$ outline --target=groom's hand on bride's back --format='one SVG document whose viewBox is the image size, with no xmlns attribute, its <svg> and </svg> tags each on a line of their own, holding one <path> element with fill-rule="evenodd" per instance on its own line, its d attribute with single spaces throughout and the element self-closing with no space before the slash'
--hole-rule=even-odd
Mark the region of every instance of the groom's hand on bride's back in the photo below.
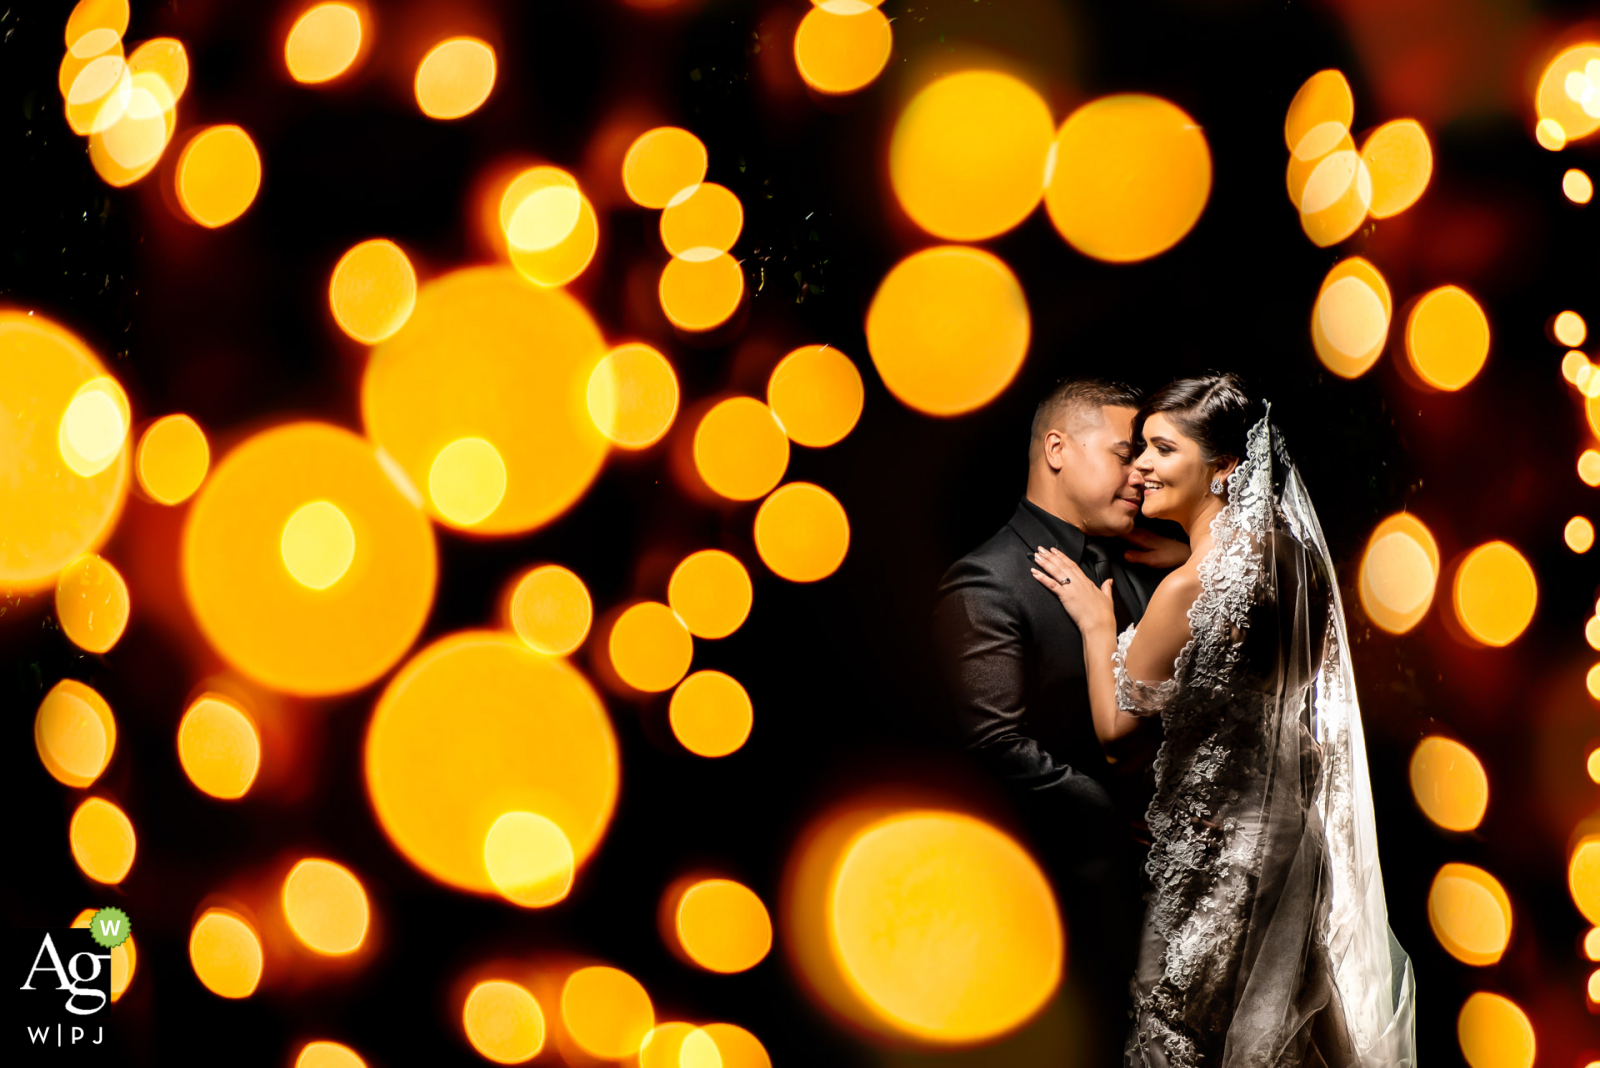
<svg viewBox="0 0 1600 1068">
<path fill-rule="evenodd" d="M 1134 527 L 1122 537 L 1140 548 L 1125 551 L 1124 559 L 1129 562 L 1143 565 L 1160 570 L 1169 570 L 1179 567 L 1189 559 L 1190 547 L 1187 542 L 1162 536 L 1142 527 Z"/>
</svg>

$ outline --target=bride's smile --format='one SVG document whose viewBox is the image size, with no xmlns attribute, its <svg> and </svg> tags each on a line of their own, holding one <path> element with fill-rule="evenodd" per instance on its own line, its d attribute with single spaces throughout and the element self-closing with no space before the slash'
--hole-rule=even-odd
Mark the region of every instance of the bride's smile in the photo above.
<svg viewBox="0 0 1600 1068">
<path fill-rule="evenodd" d="M 1213 480 L 1226 477 L 1234 462 L 1231 458 L 1219 457 L 1207 460 L 1201 446 L 1173 420 L 1162 413 L 1151 414 L 1142 428 L 1141 450 L 1133 462 L 1134 470 L 1142 481 L 1144 513 L 1147 517 L 1172 520 L 1189 527 L 1204 512 L 1214 512 L 1219 503 L 1217 495 L 1211 491 Z"/>
</svg>

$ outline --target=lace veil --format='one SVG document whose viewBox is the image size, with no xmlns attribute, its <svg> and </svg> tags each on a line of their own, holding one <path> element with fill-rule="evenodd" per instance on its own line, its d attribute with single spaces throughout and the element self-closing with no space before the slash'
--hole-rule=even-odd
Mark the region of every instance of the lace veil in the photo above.
<svg viewBox="0 0 1600 1068">
<path fill-rule="evenodd" d="M 1346 625 L 1333 564 L 1312 503 L 1271 419 L 1269 411 L 1250 431 L 1246 456 L 1228 478 L 1229 502 L 1213 525 L 1217 550 L 1201 569 L 1227 567 L 1245 581 L 1213 583 L 1222 593 L 1223 640 L 1233 639 L 1240 682 L 1257 689 L 1266 713 L 1266 775 L 1259 786 L 1263 833 L 1259 868 L 1240 956 L 1234 1008 L 1222 1058 L 1222 1068 L 1244 1068 L 1298 1062 L 1307 1041 L 1329 1068 L 1396 1068 L 1414 1065 L 1414 984 L 1410 961 L 1389 928 L 1380 867 L 1368 766 Z"/>
</svg>

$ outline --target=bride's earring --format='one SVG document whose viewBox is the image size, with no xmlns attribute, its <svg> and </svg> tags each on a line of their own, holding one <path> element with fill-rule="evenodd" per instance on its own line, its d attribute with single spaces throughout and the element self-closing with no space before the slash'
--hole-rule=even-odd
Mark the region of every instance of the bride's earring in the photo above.
<svg viewBox="0 0 1600 1068">
<path fill-rule="evenodd" d="M 1220 476 L 1213 478 L 1209 486 L 1210 492 L 1214 495 L 1221 496 L 1225 487 L 1224 483 Z"/>
</svg>

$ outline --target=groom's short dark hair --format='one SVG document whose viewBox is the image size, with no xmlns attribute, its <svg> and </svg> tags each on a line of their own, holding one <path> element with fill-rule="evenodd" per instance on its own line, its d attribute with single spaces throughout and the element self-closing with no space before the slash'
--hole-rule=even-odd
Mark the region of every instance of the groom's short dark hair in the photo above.
<svg viewBox="0 0 1600 1068">
<path fill-rule="evenodd" d="M 1063 426 L 1077 418 L 1080 414 L 1097 413 L 1104 406 L 1139 408 L 1143 400 L 1141 392 L 1123 383 L 1100 378 L 1079 376 L 1060 379 L 1040 400 L 1033 417 L 1029 448 L 1030 466 L 1039 456 L 1046 432 L 1054 426 Z"/>
</svg>

